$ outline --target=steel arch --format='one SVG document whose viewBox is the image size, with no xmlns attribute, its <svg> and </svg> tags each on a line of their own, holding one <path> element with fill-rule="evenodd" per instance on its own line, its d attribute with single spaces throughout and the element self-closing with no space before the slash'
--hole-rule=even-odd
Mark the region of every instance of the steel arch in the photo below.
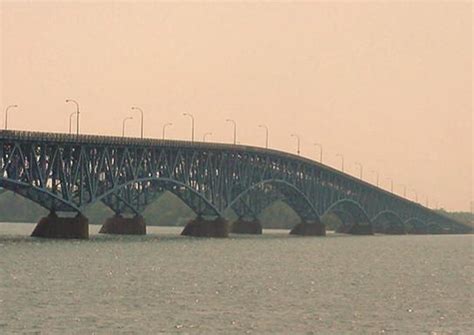
<svg viewBox="0 0 474 335">
<path fill-rule="evenodd" d="M 129 210 L 135 214 L 140 214 L 146 207 L 144 207 L 139 210 L 124 199 L 118 196 L 117 192 L 132 184 L 147 182 L 158 183 L 164 186 L 169 185 L 173 185 L 185 188 L 188 192 L 203 203 L 208 211 L 206 211 L 206 215 L 212 214 L 217 217 L 222 216 L 218 209 L 201 194 L 187 185 L 168 178 L 142 178 L 126 182 L 111 189 L 97 197 L 92 201 L 87 203 L 82 206 L 78 207 L 73 204 L 68 202 L 45 189 L 36 187 L 31 185 L 0 177 L 0 186 L 4 189 L 20 195 L 38 204 L 46 209 L 54 211 L 58 211 L 83 213 L 86 208 L 100 201 L 102 201 L 113 210 L 116 210 L 109 204 L 103 201 L 110 196 L 116 196 L 118 201 L 124 204 Z M 171 188 L 164 187 L 165 190 L 169 191 L 177 196 L 190 208 L 197 214 L 201 214 L 200 209 L 183 196 L 182 193 L 176 191 Z"/>
<path fill-rule="evenodd" d="M 420 219 L 415 217 L 413 217 L 406 220 L 405 223 L 406 226 L 409 227 L 409 233 L 416 233 L 419 231 L 415 229 L 421 229 L 420 233 L 421 232 L 426 232 L 428 228 L 428 227 L 427 223 L 426 223 Z"/>
<path fill-rule="evenodd" d="M 198 215 L 213 215 L 220 218 L 222 215 L 218 209 L 203 195 L 198 192 L 188 185 L 185 184 L 173 179 L 167 178 L 157 178 L 151 177 L 149 178 L 140 178 L 126 182 L 111 189 L 97 197 L 94 202 L 86 205 L 88 206 L 98 201 L 104 202 L 105 199 L 110 196 L 117 196 L 117 193 L 131 185 L 150 182 L 156 184 L 155 187 L 159 187 L 176 195 L 190 208 Z M 184 197 L 182 192 L 179 192 L 168 186 L 177 186 L 183 188 L 202 203 L 207 211 L 203 212 L 196 204 L 191 202 L 186 198 Z M 138 209 L 127 201 L 121 197 L 119 201 L 126 204 L 126 207 L 130 209 L 137 214 L 139 214 L 152 202 L 145 203 L 142 207 Z"/>
<path fill-rule="evenodd" d="M 349 213 L 356 220 L 364 219 L 366 224 L 367 223 L 371 224 L 371 221 L 368 215 L 361 205 L 357 202 L 351 199 L 340 199 L 329 206 L 326 210 L 323 215 L 330 213 L 335 210 L 342 210 Z M 363 223 L 363 221 L 362 221 L 358 223 Z"/>
<path fill-rule="evenodd" d="M 72 211 L 80 213 L 83 211 L 80 208 L 45 189 L 34 186 L 33 185 L 2 177 L 0 177 L 0 185 L 4 190 L 8 190 L 34 202 L 48 210 L 57 211 Z"/>
<path fill-rule="evenodd" d="M 320 218 L 318 213 L 307 196 L 294 185 L 284 180 L 274 179 L 269 179 L 254 184 L 242 192 L 230 202 L 226 209 L 227 210 L 234 207 L 242 198 L 256 190 L 268 186 L 275 186 L 277 192 L 282 196 L 281 200 L 288 204 L 298 215 L 302 220 L 310 222 L 320 222 Z M 298 198 L 296 199 L 287 191 L 293 192 Z M 297 201 L 301 199 L 301 202 Z"/>
<path fill-rule="evenodd" d="M 372 219 L 372 223 L 376 232 L 385 232 L 386 226 L 385 228 L 384 224 L 387 223 L 403 228 L 404 231 L 406 231 L 406 226 L 402 219 L 394 212 L 389 210 L 386 210 L 379 213 Z"/>
</svg>

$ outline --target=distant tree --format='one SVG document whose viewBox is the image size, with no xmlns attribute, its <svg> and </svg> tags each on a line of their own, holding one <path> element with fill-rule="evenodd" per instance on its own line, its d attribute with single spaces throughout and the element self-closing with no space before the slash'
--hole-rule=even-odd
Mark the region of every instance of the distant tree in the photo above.
<svg viewBox="0 0 474 335">
<path fill-rule="evenodd" d="M 164 192 L 157 200 L 149 205 L 143 214 L 148 226 L 183 226 L 196 216 L 193 211 L 176 196 L 169 192 Z M 36 223 L 42 217 L 48 215 L 48 210 L 29 200 L 17 194 L 8 191 L 0 194 L 0 222 L 29 222 Z M 290 229 L 300 222 L 301 220 L 291 207 L 282 201 L 276 201 L 260 213 L 259 218 L 264 228 Z M 113 215 L 113 211 L 102 203 L 100 202 L 87 207 L 84 213 L 88 218 L 90 223 L 101 225 L 105 220 Z M 474 227 L 474 215 L 468 212 L 448 212 L 442 209 L 437 211 L 441 214 L 459 221 Z M 321 220 L 326 226 L 327 230 L 335 230 L 341 223 L 338 217 L 332 214 L 322 216 Z M 231 221 L 237 219 L 237 215 L 231 210 L 223 214 Z"/>
<path fill-rule="evenodd" d="M 449 212 L 443 209 L 438 209 L 434 211 L 436 211 L 441 214 L 468 225 L 472 227 L 474 227 L 474 217 L 473 213 L 465 212 Z"/>
</svg>

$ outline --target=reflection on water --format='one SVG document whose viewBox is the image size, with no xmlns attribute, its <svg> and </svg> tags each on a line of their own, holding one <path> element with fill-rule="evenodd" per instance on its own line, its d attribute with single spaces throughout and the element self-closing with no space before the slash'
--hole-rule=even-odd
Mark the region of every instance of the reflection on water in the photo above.
<svg viewBox="0 0 474 335">
<path fill-rule="evenodd" d="M 91 226 L 91 239 L 86 241 L 54 240 L 29 238 L 34 225 L 20 224 L 0 224 L 0 333 L 88 334 L 145 333 L 220 334 L 265 333 L 301 334 L 324 333 L 468 333 L 472 331 L 473 271 L 472 237 L 459 235 L 415 236 L 350 236 L 330 234 L 326 237 L 300 237 L 287 235 L 288 231 L 266 230 L 262 236 L 235 235 L 228 239 L 200 239 L 179 236 L 181 228 L 150 227 L 148 236 L 117 236 L 97 235 L 98 226 Z"/>
</svg>

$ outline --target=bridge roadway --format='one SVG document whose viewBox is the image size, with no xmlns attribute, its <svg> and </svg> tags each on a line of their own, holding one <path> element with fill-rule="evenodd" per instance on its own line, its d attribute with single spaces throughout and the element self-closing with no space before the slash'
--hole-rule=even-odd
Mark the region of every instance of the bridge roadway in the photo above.
<svg viewBox="0 0 474 335">
<path fill-rule="evenodd" d="M 50 214 L 40 220 L 32 235 L 53 238 L 88 238 L 88 220 L 82 213 L 87 206 L 100 201 L 112 209 L 116 214 L 106 221 L 100 232 L 123 234 L 146 234 L 146 225 L 141 214 L 147 206 L 166 191 L 173 193 L 196 213 L 196 218 L 185 227 L 182 235 L 224 237 L 230 232 L 259 234 L 262 230 L 258 217 L 266 207 L 279 200 L 288 204 L 301 217 L 301 222 L 291 230 L 291 234 L 308 235 L 326 235 L 324 220 L 328 214 L 335 214 L 342 223 L 338 230 L 344 233 L 357 234 L 390 233 L 394 234 L 417 233 L 467 233 L 470 228 L 430 209 L 312 160 L 280 151 L 240 145 L 164 140 L 0 130 L 0 186 L 35 202 L 49 210 Z M 229 223 L 226 219 L 231 210 L 238 216 L 237 222 Z"/>
</svg>

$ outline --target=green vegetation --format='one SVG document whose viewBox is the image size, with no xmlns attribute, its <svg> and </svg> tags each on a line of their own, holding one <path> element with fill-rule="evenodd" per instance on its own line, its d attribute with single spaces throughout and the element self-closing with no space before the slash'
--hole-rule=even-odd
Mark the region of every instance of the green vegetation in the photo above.
<svg viewBox="0 0 474 335">
<path fill-rule="evenodd" d="M 466 224 L 470 226 L 470 227 L 474 227 L 474 215 L 473 213 L 465 212 L 448 212 L 443 209 L 436 210 L 436 211 L 443 215 L 451 218 L 458 221 Z"/>
<path fill-rule="evenodd" d="M 334 214 L 330 213 L 321 217 L 321 221 L 325 224 L 327 230 L 330 230 L 335 231 L 342 223 L 338 216 Z"/>
<path fill-rule="evenodd" d="M 166 191 L 158 200 L 149 205 L 143 214 L 147 224 L 151 226 L 183 226 L 195 217 L 195 214 L 179 199 L 174 195 Z M 12 192 L 5 192 L 0 195 L 0 222 L 26 222 L 37 223 L 40 218 L 47 215 L 48 211 L 35 203 Z M 263 211 L 260 216 L 260 219 L 264 228 L 285 228 L 289 229 L 299 223 L 299 219 L 295 212 L 283 202 L 275 202 L 274 204 Z M 98 203 L 88 207 L 84 213 L 91 224 L 103 224 L 107 218 L 111 217 L 113 213 L 110 209 L 101 203 Z M 233 212 L 225 213 L 228 218 L 233 219 L 237 219 Z"/>
<path fill-rule="evenodd" d="M 143 215 L 148 226 L 183 226 L 188 222 L 195 217 L 194 213 L 179 199 L 174 195 L 166 191 L 160 198 L 149 206 L 145 211 Z M 36 223 L 42 217 L 47 215 L 48 211 L 35 203 L 12 192 L 5 192 L 0 195 L 0 222 L 29 222 Z M 291 208 L 281 201 L 277 201 L 262 212 L 259 218 L 264 228 L 275 228 L 290 229 L 301 221 L 296 214 Z M 97 203 L 89 207 L 84 213 L 92 224 L 103 224 L 107 218 L 111 217 L 113 213 L 110 209 L 101 203 Z M 474 217 L 471 213 L 461 212 L 447 212 L 443 210 L 439 210 L 440 213 L 447 216 L 474 227 Z M 322 221 L 325 223 L 328 230 L 334 230 L 340 223 L 337 216 L 330 214 L 322 217 Z M 236 219 L 235 212 L 224 213 L 230 219 Z"/>
<path fill-rule="evenodd" d="M 0 222 L 36 222 L 42 217 L 48 214 L 48 211 L 43 208 L 35 203 L 26 199 L 19 195 L 15 193 L 6 191 L 0 195 Z"/>
</svg>

